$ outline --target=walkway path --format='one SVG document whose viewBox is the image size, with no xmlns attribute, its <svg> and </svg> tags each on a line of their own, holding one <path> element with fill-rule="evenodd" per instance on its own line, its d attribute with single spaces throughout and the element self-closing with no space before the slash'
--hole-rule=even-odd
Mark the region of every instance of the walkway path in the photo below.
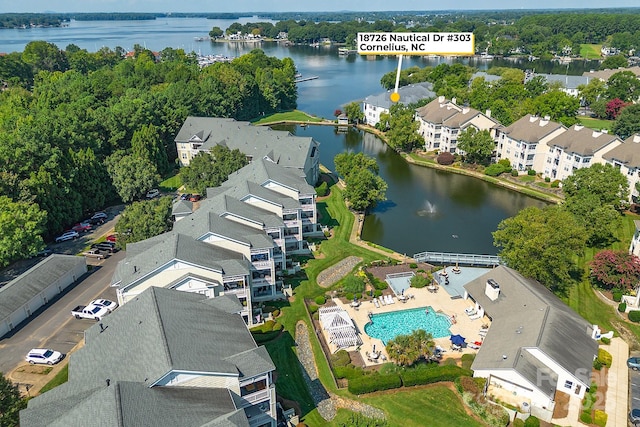
<svg viewBox="0 0 640 427">
<path fill-rule="evenodd" d="M 366 404 L 338 396 L 328 392 L 321 383 L 318 377 L 316 365 L 309 338 L 308 329 L 307 324 L 300 320 L 296 326 L 296 333 L 295 340 L 297 347 L 297 355 L 302 367 L 303 376 L 319 413 L 325 420 L 330 421 L 336 416 L 338 406 L 352 411 L 360 413 L 370 418 L 381 419 L 387 419 L 383 411 Z"/>
<path fill-rule="evenodd" d="M 627 422 L 628 391 L 629 383 L 629 373 L 626 361 L 629 355 L 629 348 L 627 343 L 620 337 L 616 337 L 611 340 L 610 345 L 603 345 L 602 348 L 608 351 L 612 356 L 612 366 L 608 369 L 607 387 L 605 405 L 605 410 L 608 415 L 607 425 L 614 426 L 625 426 Z"/>
</svg>

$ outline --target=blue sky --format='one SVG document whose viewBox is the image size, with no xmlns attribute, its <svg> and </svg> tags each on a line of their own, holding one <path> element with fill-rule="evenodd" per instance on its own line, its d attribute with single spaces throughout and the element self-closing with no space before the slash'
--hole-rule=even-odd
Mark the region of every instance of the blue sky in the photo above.
<svg viewBox="0 0 640 427">
<path fill-rule="evenodd" d="M 231 12 L 266 11 L 320 11 L 359 10 L 374 11 L 397 10 L 426 10 L 457 9 L 470 10 L 485 9 L 526 9 L 565 8 L 640 7 L 638 0 L 613 0 L 605 2 L 601 0 L 539 0 L 534 2 L 522 0 L 486 0 L 482 2 L 475 0 L 460 0 L 446 4 L 439 2 L 422 2 L 414 0 L 355 0 L 350 1 L 338 0 L 309 1 L 291 0 L 272 1 L 256 0 L 238 0 L 227 2 L 216 0 L 189 0 L 185 1 L 167 0 L 26 0 L 22 1 L 10 0 L 0 0 L 0 12 L 44 12 L 48 11 L 63 12 Z"/>
</svg>

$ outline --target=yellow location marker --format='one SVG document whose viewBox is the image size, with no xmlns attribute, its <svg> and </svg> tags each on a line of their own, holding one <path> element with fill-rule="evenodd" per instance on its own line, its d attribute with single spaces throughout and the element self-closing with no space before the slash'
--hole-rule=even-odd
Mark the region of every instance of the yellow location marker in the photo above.
<svg viewBox="0 0 640 427">
<path fill-rule="evenodd" d="M 400 99 L 400 94 L 398 92 L 394 92 L 390 94 L 390 100 L 395 103 L 397 103 Z"/>
</svg>

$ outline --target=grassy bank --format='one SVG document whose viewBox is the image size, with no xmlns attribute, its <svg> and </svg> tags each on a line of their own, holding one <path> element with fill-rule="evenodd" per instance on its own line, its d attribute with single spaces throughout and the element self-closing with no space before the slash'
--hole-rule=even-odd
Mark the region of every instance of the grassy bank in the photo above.
<svg viewBox="0 0 640 427">
<path fill-rule="evenodd" d="M 256 125 L 266 125 L 276 123 L 286 122 L 297 123 L 318 123 L 323 122 L 326 120 L 308 114 L 299 110 L 294 110 L 292 111 L 282 112 L 276 113 L 255 119 L 250 122 Z"/>
</svg>

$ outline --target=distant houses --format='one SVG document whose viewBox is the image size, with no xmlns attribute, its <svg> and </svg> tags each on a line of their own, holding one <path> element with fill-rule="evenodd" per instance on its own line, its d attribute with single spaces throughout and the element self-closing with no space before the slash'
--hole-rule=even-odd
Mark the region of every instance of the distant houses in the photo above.
<svg viewBox="0 0 640 427">
<path fill-rule="evenodd" d="M 369 96 L 364 99 L 363 104 L 364 119 L 365 123 L 371 126 L 375 126 L 379 123 L 381 114 L 388 114 L 393 103 L 390 98 L 392 91 L 388 91 Z M 429 82 L 423 82 L 400 87 L 398 90 L 400 97 L 399 103 L 407 106 L 427 98 L 433 98 L 437 95 L 433 91 L 433 85 Z"/>
</svg>

